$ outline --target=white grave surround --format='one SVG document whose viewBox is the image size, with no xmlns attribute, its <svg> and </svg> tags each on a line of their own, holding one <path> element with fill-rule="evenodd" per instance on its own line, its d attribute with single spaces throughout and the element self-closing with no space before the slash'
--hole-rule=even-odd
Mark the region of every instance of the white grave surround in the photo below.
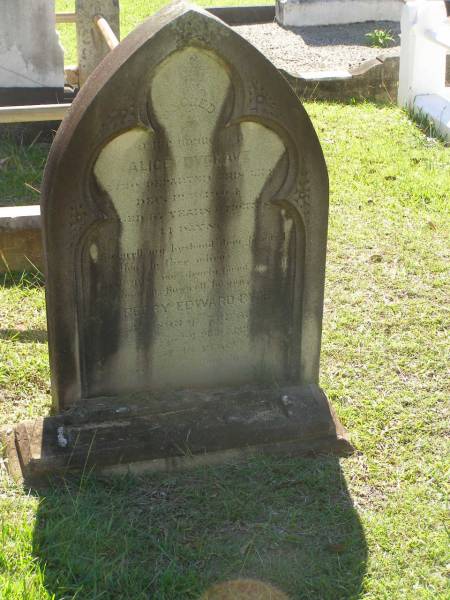
<svg viewBox="0 0 450 600">
<path fill-rule="evenodd" d="M 398 100 L 399 105 L 419 113 L 424 113 L 433 121 L 437 129 L 446 139 L 450 141 L 450 87 L 445 87 L 446 61 L 446 56 L 450 49 L 450 19 L 448 18 L 444 2 L 440 0 L 413 0 L 406 3 L 402 14 L 401 25 L 401 47 Z"/>
<path fill-rule="evenodd" d="M 64 84 L 64 55 L 55 26 L 55 0 L 1 0 L 0 5 L 0 88 L 62 88 Z"/>
<path fill-rule="evenodd" d="M 400 21 L 401 13 L 404 2 L 403 0 L 276 0 L 276 19 L 280 25 L 294 27 L 330 25 L 384 20 L 391 21 Z"/>
</svg>

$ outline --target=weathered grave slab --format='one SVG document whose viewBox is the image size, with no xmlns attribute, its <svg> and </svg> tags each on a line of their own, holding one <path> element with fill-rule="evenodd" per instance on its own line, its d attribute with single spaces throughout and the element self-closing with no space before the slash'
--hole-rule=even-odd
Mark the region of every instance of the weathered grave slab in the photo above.
<svg viewBox="0 0 450 600">
<path fill-rule="evenodd" d="M 77 17 L 76 26 L 77 38 L 78 56 L 77 85 L 83 85 L 89 76 L 100 62 L 109 52 L 108 46 L 104 38 L 96 26 L 93 17 L 100 16 L 104 17 L 115 34 L 118 39 L 120 36 L 120 15 L 119 0 L 75 0 L 75 5 Z"/>
<path fill-rule="evenodd" d="M 62 101 L 64 85 L 64 57 L 55 28 L 55 0 L 15 0 L 1 3 L 0 12 L 0 105 L 16 104 L 49 103 Z M 22 101 L 25 91 L 29 101 Z M 14 102 L 17 97 L 21 101 Z"/>
<path fill-rule="evenodd" d="M 348 453 L 352 448 L 318 384 L 328 208 L 327 172 L 319 143 L 309 119 L 293 91 L 271 63 L 223 23 L 202 10 L 183 4 L 172 4 L 138 28 L 108 56 L 85 84 L 60 128 L 48 161 L 42 197 L 47 286 L 47 311 L 53 398 L 59 416 L 17 428 L 13 444 L 28 475 L 86 465 L 114 468 L 121 464 L 164 466 L 257 451 Z"/>
</svg>

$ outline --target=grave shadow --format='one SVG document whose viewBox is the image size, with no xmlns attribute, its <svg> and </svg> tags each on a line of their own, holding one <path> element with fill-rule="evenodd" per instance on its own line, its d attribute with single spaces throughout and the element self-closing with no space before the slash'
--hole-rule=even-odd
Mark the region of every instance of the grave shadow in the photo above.
<svg viewBox="0 0 450 600">
<path fill-rule="evenodd" d="M 7 289 L 16 287 L 20 287 L 28 289 L 39 288 L 45 288 L 45 279 L 43 273 L 37 269 L 26 271 L 10 271 L 0 274 L 0 286 Z"/>
<path fill-rule="evenodd" d="M 18 342 L 23 343 L 46 343 L 48 339 L 47 332 L 46 330 L 36 329 L 32 329 L 24 330 L 5 328 L 7 329 L 0 329 L 0 339 Z"/>
<path fill-rule="evenodd" d="M 243 578 L 251 578 L 273 584 L 291 600 L 349 600 L 361 597 L 367 557 L 367 548 L 362 526 L 351 499 L 338 459 L 334 457 L 321 457 L 313 459 L 260 457 L 239 464 L 197 468 L 186 472 L 107 478 L 88 474 L 75 478 L 55 479 L 37 493 L 40 499 L 34 530 L 33 551 L 44 577 L 44 584 L 50 596 L 57 598 L 160 600 L 199 599 L 208 588 L 216 583 Z"/>
</svg>

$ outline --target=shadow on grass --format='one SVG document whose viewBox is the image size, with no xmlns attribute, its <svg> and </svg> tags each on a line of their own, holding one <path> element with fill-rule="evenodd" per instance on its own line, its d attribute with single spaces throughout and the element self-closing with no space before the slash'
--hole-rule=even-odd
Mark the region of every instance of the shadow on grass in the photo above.
<svg viewBox="0 0 450 600">
<path fill-rule="evenodd" d="M 316 459 L 260 458 L 241 465 L 203 468 L 184 473 L 108 479 L 91 476 L 84 479 L 68 479 L 52 483 L 41 495 L 34 536 L 34 554 L 44 574 L 47 591 L 56 598 L 162 600 L 198 599 L 207 588 L 216 582 L 245 577 L 251 577 L 272 583 L 294 600 L 310 599 L 319 600 L 357 599 L 360 595 L 366 564 L 367 550 L 362 527 L 350 497 L 337 458 Z"/>
<path fill-rule="evenodd" d="M 8 329 L 0 329 L 0 339 L 9 341 L 13 341 L 23 343 L 31 343 L 35 342 L 42 343 L 46 343 L 48 338 L 46 330 L 32 329 L 28 330 Z"/>
<path fill-rule="evenodd" d="M 36 268 L 33 270 L 21 272 L 9 271 L 4 273 L 0 273 L 0 287 L 8 288 L 19 287 L 23 289 L 41 288 L 45 287 L 45 279 L 43 273 Z"/>
</svg>

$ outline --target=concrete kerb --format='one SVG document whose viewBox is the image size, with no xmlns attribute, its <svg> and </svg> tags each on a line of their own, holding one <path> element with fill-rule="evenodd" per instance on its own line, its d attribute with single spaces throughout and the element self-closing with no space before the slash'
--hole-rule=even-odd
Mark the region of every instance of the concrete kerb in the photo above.
<svg viewBox="0 0 450 600">
<path fill-rule="evenodd" d="M 35 268 L 42 270 L 43 266 L 43 255 L 41 235 L 41 224 L 40 209 L 39 205 L 27 206 L 0 207 L 0 272 L 7 272 L 28 271 Z"/>
</svg>

